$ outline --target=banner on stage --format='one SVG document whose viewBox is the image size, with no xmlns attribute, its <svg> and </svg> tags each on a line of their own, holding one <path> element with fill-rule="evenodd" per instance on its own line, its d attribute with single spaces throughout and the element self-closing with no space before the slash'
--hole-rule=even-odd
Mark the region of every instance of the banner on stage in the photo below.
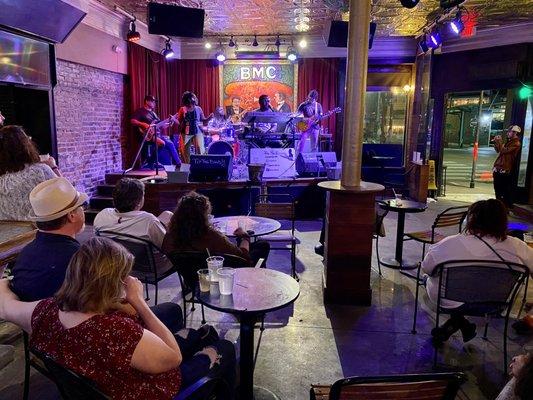
<svg viewBox="0 0 533 400">
<path fill-rule="evenodd" d="M 296 156 L 294 148 L 252 148 L 250 151 L 250 164 L 260 163 L 265 164 L 265 170 L 263 174 L 263 178 L 291 178 L 296 175 L 295 164 Z"/>
<path fill-rule="evenodd" d="M 265 94 L 271 98 L 271 106 L 275 109 L 284 112 L 294 112 L 297 106 L 297 71 L 298 65 L 286 60 L 231 60 L 225 62 L 220 70 L 220 98 L 228 117 L 235 115 L 240 118 L 241 114 L 258 108 L 258 102 L 259 96 Z"/>
</svg>

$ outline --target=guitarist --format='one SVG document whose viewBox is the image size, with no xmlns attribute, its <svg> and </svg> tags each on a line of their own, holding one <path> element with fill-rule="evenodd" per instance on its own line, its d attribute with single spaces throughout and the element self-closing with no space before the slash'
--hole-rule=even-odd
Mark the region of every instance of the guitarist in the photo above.
<svg viewBox="0 0 533 400">
<path fill-rule="evenodd" d="M 157 139 L 157 147 L 161 150 L 158 155 L 159 161 L 164 164 L 171 165 L 173 159 L 178 167 L 182 164 L 174 144 L 166 134 L 158 133 L 157 138 L 150 129 L 150 125 L 160 121 L 154 110 L 156 103 L 156 98 L 152 95 L 146 95 L 144 99 L 144 105 L 134 112 L 130 120 L 134 130 L 134 135 L 141 144 L 146 134 L 146 140 L 142 150 L 143 154 L 143 158 L 147 161 L 149 167 L 153 169 L 156 160 L 153 146 L 156 139 Z"/>
<path fill-rule="evenodd" d="M 319 96 L 317 90 L 313 88 L 309 93 L 306 100 L 298 106 L 298 112 L 303 114 L 305 119 L 310 119 L 321 116 L 323 113 L 322 105 L 317 101 Z M 320 123 L 312 124 L 306 131 L 301 132 L 301 137 L 299 145 L 298 152 L 302 154 L 307 137 L 310 137 L 311 143 L 311 152 L 316 152 L 317 150 L 318 139 L 320 127 Z"/>
</svg>

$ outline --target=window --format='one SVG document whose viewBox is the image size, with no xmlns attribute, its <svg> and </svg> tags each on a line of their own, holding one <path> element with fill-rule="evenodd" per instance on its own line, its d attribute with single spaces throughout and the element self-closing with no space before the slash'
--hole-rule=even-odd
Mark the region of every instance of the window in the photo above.
<svg viewBox="0 0 533 400">
<path fill-rule="evenodd" d="M 365 98 L 364 143 L 377 144 L 398 144 L 403 145 L 404 141 L 407 106 L 407 94 L 395 88 L 391 91 L 367 92 Z"/>
</svg>

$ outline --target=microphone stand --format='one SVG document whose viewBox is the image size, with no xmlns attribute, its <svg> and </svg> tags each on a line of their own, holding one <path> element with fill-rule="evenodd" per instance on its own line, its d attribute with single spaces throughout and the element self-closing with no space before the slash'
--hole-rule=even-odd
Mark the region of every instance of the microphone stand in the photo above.
<svg viewBox="0 0 533 400">
<path fill-rule="evenodd" d="M 144 135 L 143 139 L 138 150 L 133 162 L 130 168 L 125 169 L 122 174 L 122 176 L 124 176 L 129 172 L 133 170 L 141 154 L 143 146 L 147 142 L 147 138 L 150 133 L 151 130 L 154 129 L 155 124 L 151 124 Z M 158 162 L 157 147 L 157 142 L 156 145 L 156 162 Z M 157 174 L 157 169 L 156 170 L 156 176 Z M 156 168 L 157 168 L 157 164 L 156 163 Z"/>
</svg>

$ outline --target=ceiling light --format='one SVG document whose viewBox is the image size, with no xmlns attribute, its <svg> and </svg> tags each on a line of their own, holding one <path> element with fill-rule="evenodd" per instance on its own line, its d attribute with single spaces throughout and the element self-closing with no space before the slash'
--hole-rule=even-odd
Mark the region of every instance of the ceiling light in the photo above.
<svg viewBox="0 0 533 400">
<path fill-rule="evenodd" d="M 216 59 L 220 62 L 224 62 L 226 59 L 226 57 L 223 51 L 219 51 L 215 54 Z"/>
<path fill-rule="evenodd" d="M 170 43 L 170 39 L 167 39 L 165 46 L 165 47 L 161 52 L 162 55 L 167 59 L 169 59 L 174 56 L 174 52 L 172 48 Z"/>
<path fill-rule="evenodd" d="M 212 47 L 211 43 L 210 42 L 206 42 L 204 45 L 205 48 L 207 49 L 211 49 Z"/>
<path fill-rule="evenodd" d="M 306 48 L 308 43 L 307 42 L 305 38 L 302 38 L 299 43 L 299 47 L 302 48 Z"/>
<path fill-rule="evenodd" d="M 254 47 L 257 47 L 259 45 L 257 39 L 257 35 L 254 35 L 254 39 L 252 43 L 253 48 Z"/>
<path fill-rule="evenodd" d="M 229 47 L 235 47 L 235 43 L 233 39 L 233 35 L 232 35 L 228 44 Z"/>
<path fill-rule="evenodd" d="M 309 30 L 310 26 L 306 23 L 300 22 L 302 23 L 298 23 L 295 27 L 296 30 L 300 32 L 305 32 Z"/>
<path fill-rule="evenodd" d="M 408 8 L 410 9 L 415 7 L 419 2 L 419 0 L 400 0 L 400 2 L 403 7 Z"/>
<path fill-rule="evenodd" d="M 439 30 L 436 27 L 429 35 L 429 39 L 427 43 L 429 47 L 435 49 L 439 47 L 442 43 L 442 41 Z"/>
<path fill-rule="evenodd" d="M 287 51 L 287 59 L 292 62 L 297 60 L 298 56 L 298 55 L 294 48 L 292 47 L 290 47 Z"/>
<path fill-rule="evenodd" d="M 461 15 L 460 10 L 452 21 L 450 21 L 449 25 L 452 31 L 457 35 L 459 35 L 464 29 L 464 25 L 461 18 Z"/>
<path fill-rule="evenodd" d="M 429 47 L 427 43 L 427 36 L 425 33 L 418 44 L 418 45 L 422 52 L 425 53 L 429 50 Z"/>
<path fill-rule="evenodd" d="M 141 36 L 139 32 L 137 30 L 136 32 L 135 19 L 136 21 L 135 17 L 134 19 L 130 21 L 130 24 L 129 29 L 127 35 L 127 41 L 134 42 L 136 42 L 140 40 Z"/>
<path fill-rule="evenodd" d="M 412 87 L 408 84 L 407 84 L 403 86 L 403 90 L 406 92 L 407 92 L 411 91 Z"/>
</svg>

